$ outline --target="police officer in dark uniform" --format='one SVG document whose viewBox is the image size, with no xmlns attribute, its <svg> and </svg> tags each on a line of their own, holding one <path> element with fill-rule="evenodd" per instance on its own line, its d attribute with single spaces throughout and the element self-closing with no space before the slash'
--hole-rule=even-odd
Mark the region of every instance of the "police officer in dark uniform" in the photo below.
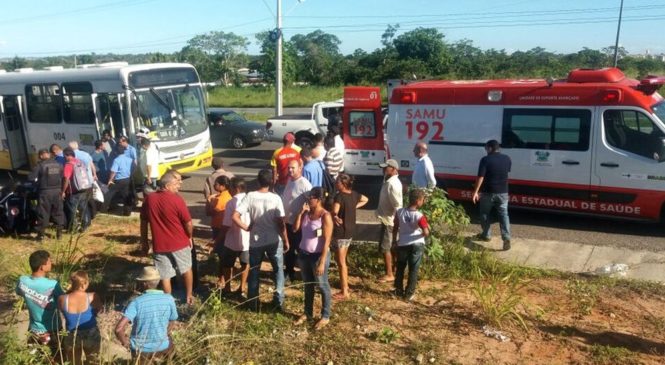
<svg viewBox="0 0 665 365">
<path fill-rule="evenodd" d="M 55 160 L 51 158 L 50 153 L 47 149 L 40 149 L 38 153 L 40 161 L 29 176 L 29 181 L 37 182 L 39 199 L 38 213 L 39 225 L 37 229 L 38 234 L 37 239 L 42 241 L 45 229 L 49 226 L 50 220 L 52 218 L 57 227 L 56 235 L 59 239 L 65 223 L 65 218 L 63 208 L 63 201 L 61 195 L 61 187 L 63 175 L 63 166 Z"/>
</svg>

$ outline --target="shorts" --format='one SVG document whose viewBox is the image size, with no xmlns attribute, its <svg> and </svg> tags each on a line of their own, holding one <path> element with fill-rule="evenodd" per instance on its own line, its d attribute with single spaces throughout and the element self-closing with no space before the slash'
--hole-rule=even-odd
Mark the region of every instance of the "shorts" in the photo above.
<svg viewBox="0 0 665 365">
<path fill-rule="evenodd" d="M 345 239 L 343 238 L 337 238 L 332 241 L 331 247 L 334 249 L 348 248 L 351 244 L 352 242 L 352 238 Z"/>
<path fill-rule="evenodd" d="M 65 348 L 71 353 L 72 348 L 82 348 L 87 357 L 100 352 L 101 342 L 101 336 L 97 326 L 89 329 L 80 329 L 77 331 L 72 331 L 68 333 L 64 340 Z"/>
<path fill-rule="evenodd" d="M 224 246 L 218 254 L 220 259 L 221 267 L 224 268 L 232 268 L 235 264 L 236 258 L 239 258 L 241 264 L 245 264 L 245 265 L 249 264 L 249 251 L 236 251 Z"/>
<path fill-rule="evenodd" d="M 393 226 L 387 226 L 381 223 L 381 232 L 379 242 L 379 251 L 382 253 L 390 252 L 392 247 L 393 239 Z"/>
<path fill-rule="evenodd" d="M 159 253 L 153 254 L 154 262 L 162 280 L 166 280 L 172 278 L 177 274 L 180 275 L 184 274 L 192 268 L 192 258 L 191 247 L 188 246 L 177 251 L 166 253 Z"/>
</svg>

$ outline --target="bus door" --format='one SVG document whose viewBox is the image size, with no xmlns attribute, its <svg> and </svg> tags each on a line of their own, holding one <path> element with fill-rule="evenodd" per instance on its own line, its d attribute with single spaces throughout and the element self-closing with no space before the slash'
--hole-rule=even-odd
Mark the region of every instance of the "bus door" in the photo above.
<svg viewBox="0 0 665 365">
<path fill-rule="evenodd" d="M 378 164 L 385 161 L 386 156 L 384 147 L 383 118 L 381 107 L 380 89 L 376 87 L 347 87 L 344 91 L 344 107 L 342 131 L 345 148 L 344 167 L 346 173 L 354 175 L 372 175 L 379 176 L 384 174 Z"/>
<path fill-rule="evenodd" d="M 97 116 L 97 127 L 100 137 L 104 130 L 110 130 L 112 136 L 117 138 L 124 133 L 122 113 L 119 101 L 118 95 L 114 94 L 98 93 L 95 99 L 95 103 Z"/>
<path fill-rule="evenodd" d="M 2 151 L 0 154 L 0 168 L 5 169 L 16 169 L 28 164 L 28 155 L 25 141 L 24 124 L 20 109 L 20 101 L 18 96 L 1 96 L 0 117 L 4 130 L 5 138 L 2 139 Z"/>
</svg>

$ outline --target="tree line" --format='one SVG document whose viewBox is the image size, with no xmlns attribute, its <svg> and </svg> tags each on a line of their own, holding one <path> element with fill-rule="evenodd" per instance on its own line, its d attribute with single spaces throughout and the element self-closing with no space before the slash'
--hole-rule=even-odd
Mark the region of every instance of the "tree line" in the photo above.
<svg viewBox="0 0 665 365">
<path fill-rule="evenodd" d="M 383 84 L 389 79 L 472 79 L 547 77 L 562 78 L 573 68 L 597 68 L 611 66 L 613 62 L 614 46 L 609 46 L 599 50 L 587 48 L 568 54 L 552 52 L 540 47 L 509 53 L 502 49 L 480 49 L 467 39 L 451 42 L 437 28 L 422 28 L 400 33 L 399 24 L 389 25 L 381 37 L 381 47 L 370 52 L 360 49 L 346 55 L 342 54 L 339 49 L 341 42 L 338 36 L 319 30 L 306 34 L 296 34 L 283 42 L 283 79 L 286 86 L 296 83 L 326 86 L 344 85 Z M 40 68 L 52 65 L 74 67 L 74 61 L 78 64 L 126 61 L 130 63 L 185 62 L 193 64 L 198 70 L 203 80 L 209 82 L 218 81 L 225 85 L 240 84 L 246 79 L 237 70 L 243 68 L 259 71 L 266 83 L 273 84 L 275 77 L 275 52 L 277 35 L 275 31 L 267 31 L 256 34 L 255 41 L 260 47 L 260 55 L 250 55 L 246 52 L 251 40 L 231 32 L 213 31 L 193 37 L 180 51 L 170 53 L 122 54 L 89 54 L 76 56 L 76 62 L 73 55 L 37 58 L 24 58 L 17 56 L 0 64 L 0 69 L 11 70 L 26 67 Z M 628 55 L 624 48 L 620 46 L 618 67 L 632 77 L 641 77 L 651 74 L 665 73 L 665 63 L 662 59 Z"/>
</svg>

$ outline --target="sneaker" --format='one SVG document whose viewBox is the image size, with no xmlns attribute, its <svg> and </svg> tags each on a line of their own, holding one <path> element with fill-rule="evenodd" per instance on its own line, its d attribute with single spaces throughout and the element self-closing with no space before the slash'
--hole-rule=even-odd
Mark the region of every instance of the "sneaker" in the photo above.
<svg viewBox="0 0 665 365">
<path fill-rule="evenodd" d="M 504 240 L 503 243 L 503 250 L 505 251 L 510 250 L 511 246 L 511 241 L 509 240 Z"/>
<path fill-rule="evenodd" d="M 491 241 L 491 238 L 485 236 L 480 233 L 473 237 L 473 239 L 485 242 L 487 242 Z"/>
<path fill-rule="evenodd" d="M 407 294 L 405 297 L 405 299 L 409 302 L 411 302 L 415 300 L 416 296 L 416 294 L 414 293 L 412 294 Z"/>
</svg>

